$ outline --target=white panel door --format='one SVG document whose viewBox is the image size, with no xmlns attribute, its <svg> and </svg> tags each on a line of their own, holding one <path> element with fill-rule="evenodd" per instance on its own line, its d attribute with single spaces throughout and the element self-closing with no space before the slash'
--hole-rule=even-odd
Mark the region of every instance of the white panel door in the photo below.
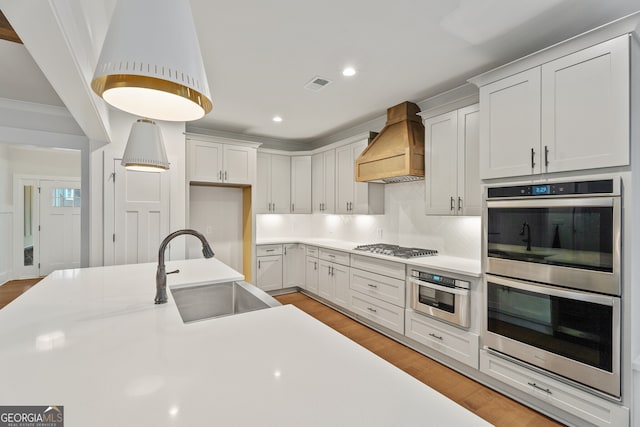
<svg viewBox="0 0 640 427">
<path fill-rule="evenodd" d="M 272 213 L 276 213 L 285 214 L 290 213 L 291 191 L 291 169 L 290 156 L 273 154 L 271 157 L 271 193 Z"/>
<path fill-rule="evenodd" d="M 256 278 L 257 286 L 266 291 L 280 289 L 283 287 L 283 255 L 274 255 L 272 256 L 265 256 L 257 257 L 257 261 L 258 265 Z"/>
<path fill-rule="evenodd" d="M 480 121 L 481 166 L 480 171 L 482 179 L 526 175 L 540 172 L 540 91 L 540 66 L 480 87 L 481 116 Z"/>
<path fill-rule="evenodd" d="M 425 120 L 425 172 L 427 176 L 425 185 L 426 195 L 425 202 L 426 214 L 437 215 L 455 215 L 457 191 L 458 127 L 458 110 Z"/>
<path fill-rule="evenodd" d="M 253 148 L 244 147 L 233 145 L 224 145 L 223 152 L 223 179 L 225 183 L 241 184 L 251 185 L 251 179 L 249 163 L 250 153 Z"/>
<path fill-rule="evenodd" d="M 190 181 L 199 182 L 206 182 L 215 183 L 222 182 L 222 161 L 223 159 L 222 144 L 196 141 L 189 141 L 189 177 Z"/>
<path fill-rule="evenodd" d="M 481 215 L 482 199 L 482 191 L 480 175 L 480 152 L 479 129 L 480 114 L 479 105 L 475 104 L 458 111 L 458 199 L 457 203 L 458 209 L 458 214 L 467 215 Z"/>
<path fill-rule="evenodd" d="M 350 207 L 350 213 L 363 214 L 369 214 L 369 183 L 365 182 L 355 182 L 355 161 L 367 147 L 368 143 L 367 139 L 362 141 L 351 144 L 351 177 L 353 188 L 353 203 Z"/>
<path fill-rule="evenodd" d="M 267 213 L 271 213 L 271 155 L 259 152 L 257 154 L 257 173 L 255 199 L 255 210 L 257 214 Z"/>
<path fill-rule="evenodd" d="M 323 213 L 333 214 L 335 212 L 336 196 L 336 159 L 335 150 L 324 151 L 324 198 Z"/>
<path fill-rule="evenodd" d="M 305 282 L 303 287 L 307 289 L 307 290 L 316 294 L 318 293 L 319 266 L 319 261 L 317 257 L 306 256 L 305 278 Z"/>
<path fill-rule="evenodd" d="M 312 189 L 311 193 L 312 199 L 312 208 L 313 212 L 323 212 L 323 204 L 325 200 L 324 164 L 324 153 L 317 153 L 312 156 L 312 162 L 311 166 L 312 172 Z"/>
<path fill-rule="evenodd" d="M 311 156 L 291 156 L 291 213 L 311 213 Z"/>
<path fill-rule="evenodd" d="M 114 208 L 114 258 L 115 264 L 126 264 L 152 262 L 157 261 L 160 242 L 170 233 L 169 213 L 170 183 L 170 171 L 156 172 L 141 172 L 126 170 L 117 158 L 114 162 L 115 177 Z"/>
<path fill-rule="evenodd" d="M 80 192 L 80 181 L 68 181 L 40 180 L 40 275 L 44 276 L 55 270 L 74 268 L 80 268 L 81 225 Z"/>
<path fill-rule="evenodd" d="M 335 212 L 339 214 L 343 214 L 350 213 L 354 198 L 355 165 L 353 159 L 352 148 L 348 145 L 336 149 L 336 207 Z"/>
<path fill-rule="evenodd" d="M 331 275 L 331 270 L 332 264 L 328 262 L 323 260 L 319 260 L 318 265 L 318 295 L 328 300 L 333 300 L 335 283 Z"/>
<path fill-rule="evenodd" d="M 548 172 L 566 171 L 625 165 L 629 163 L 629 37 L 627 34 L 542 65 L 542 151 L 548 152 L 542 156 L 542 163 L 546 163 Z"/>
<path fill-rule="evenodd" d="M 334 284 L 334 296 L 333 301 L 340 306 L 347 308 L 349 307 L 350 268 L 346 266 L 338 264 L 333 264 L 332 267 L 331 274 Z"/>
</svg>

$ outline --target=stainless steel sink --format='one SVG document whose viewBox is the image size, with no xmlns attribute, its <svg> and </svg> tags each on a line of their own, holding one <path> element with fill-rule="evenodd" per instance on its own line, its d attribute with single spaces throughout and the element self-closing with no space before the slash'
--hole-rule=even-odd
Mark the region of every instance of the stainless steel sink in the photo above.
<svg viewBox="0 0 640 427">
<path fill-rule="evenodd" d="M 226 316 L 274 307 L 281 305 L 278 301 L 257 287 L 241 281 L 178 287 L 170 289 L 184 323 Z"/>
</svg>

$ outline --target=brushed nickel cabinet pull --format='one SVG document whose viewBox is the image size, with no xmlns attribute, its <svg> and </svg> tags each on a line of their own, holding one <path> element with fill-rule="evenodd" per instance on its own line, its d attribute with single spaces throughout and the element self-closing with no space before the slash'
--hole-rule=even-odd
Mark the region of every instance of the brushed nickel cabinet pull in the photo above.
<svg viewBox="0 0 640 427">
<path fill-rule="evenodd" d="M 222 181 L 222 172 L 220 169 L 219 174 L 219 181 Z"/>
<path fill-rule="evenodd" d="M 261 266 L 261 262 L 259 259 L 258 263 L 258 267 L 260 270 Z"/>
<path fill-rule="evenodd" d="M 294 212 L 295 212 L 295 204 L 292 203 L 291 207 L 291 211 Z"/>
<path fill-rule="evenodd" d="M 545 145 L 545 167 L 547 167 L 549 166 L 549 162 L 548 157 L 549 151 L 548 146 Z"/>
<path fill-rule="evenodd" d="M 228 179 L 228 175 L 226 170 L 224 173 L 224 178 L 226 182 Z"/>
<path fill-rule="evenodd" d="M 428 335 L 439 340 L 443 340 L 443 337 L 441 336 L 439 336 L 433 333 L 429 333 Z"/>
<path fill-rule="evenodd" d="M 368 283 L 367 286 L 369 286 L 369 287 L 377 289 L 378 287 L 378 286 L 374 284 Z"/>
<path fill-rule="evenodd" d="M 551 390 L 547 388 L 542 387 L 538 385 L 534 382 L 528 382 L 527 384 L 541 391 L 545 392 L 549 394 L 552 394 Z"/>
<path fill-rule="evenodd" d="M 314 270 L 317 270 L 317 263 L 318 262 L 314 261 Z"/>
<path fill-rule="evenodd" d="M 462 208 L 462 199 L 459 195 L 458 200 L 458 210 L 459 212 Z"/>
<path fill-rule="evenodd" d="M 455 207 L 455 199 L 452 197 L 450 197 L 450 210 L 453 211 L 454 211 Z"/>
<path fill-rule="evenodd" d="M 377 310 L 371 307 L 367 307 L 367 311 L 368 310 L 373 313 L 377 313 Z"/>
<path fill-rule="evenodd" d="M 533 169 L 535 166 L 535 153 L 534 148 L 531 148 L 531 168 Z"/>
</svg>

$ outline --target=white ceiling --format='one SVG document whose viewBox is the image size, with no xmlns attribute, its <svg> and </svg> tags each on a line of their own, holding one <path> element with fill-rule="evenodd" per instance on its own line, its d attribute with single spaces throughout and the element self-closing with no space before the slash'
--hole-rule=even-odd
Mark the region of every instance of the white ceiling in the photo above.
<svg viewBox="0 0 640 427">
<path fill-rule="evenodd" d="M 383 1 L 361 0 L 326 0 L 314 3 L 297 0 L 241 0 L 190 0 L 214 103 L 213 112 L 188 126 L 292 141 L 313 141 L 385 114 L 386 108 L 406 100 L 417 102 L 465 83 L 467 78 L 636 11 L 640 9 L 639 0 L 405 0 Z M 0 41 L 0 97 L 59 105 L 59 100 L 22 46 Z M 333 81 L 319 93 L 306 90 L 302 87 L 316 75 Z M 343 77 L 340 70 L 347 65 L 355 67 L 359 74 L 350 78 Z M 275 123 L 271 120 L 274 115 L 283 116 L 283 122 Z M 112 0 L 102 0 L 107 11 Z"/>
</svg>

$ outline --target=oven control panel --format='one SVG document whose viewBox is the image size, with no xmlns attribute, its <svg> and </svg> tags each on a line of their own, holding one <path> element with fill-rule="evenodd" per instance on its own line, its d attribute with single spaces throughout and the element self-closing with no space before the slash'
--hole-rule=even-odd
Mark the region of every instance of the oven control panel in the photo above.
<svg viewBox="0 0 640 427">
<path fill-rule="evenodd" d="M 614 184 L 613 179 L 608 179 L 604 180 L 584 181 L 538 184 L 502 187 L 488 187 L 487 194 L 488 199 L 548 196 L 582 195 L 595 194 L 612 194 L 614 191 Z"/>
<path fill-rule="evenodd" d="M 469 289 L 471 284 L 467 281 L 460 280 L 440 275 L 418 270 L 411 270 L 411 276 L 416 279 L 425 282 L 437 284 L 444 286 L 453 288 L 457 287 L 460 288 Z"/>
</svg>

